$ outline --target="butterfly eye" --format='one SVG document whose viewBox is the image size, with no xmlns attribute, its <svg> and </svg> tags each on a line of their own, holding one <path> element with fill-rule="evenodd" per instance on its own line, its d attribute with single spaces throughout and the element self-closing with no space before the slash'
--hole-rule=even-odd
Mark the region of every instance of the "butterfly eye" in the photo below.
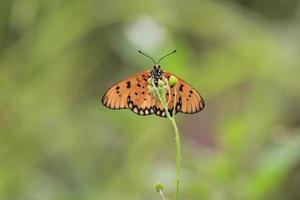
<svg viewBox="0 0 300 200">
<path fill-rule="evenodd" d="M 161 66 L 157 64 L 152 67 L 155 69 L 159 69 L 160 67 Z"/>
</svg>

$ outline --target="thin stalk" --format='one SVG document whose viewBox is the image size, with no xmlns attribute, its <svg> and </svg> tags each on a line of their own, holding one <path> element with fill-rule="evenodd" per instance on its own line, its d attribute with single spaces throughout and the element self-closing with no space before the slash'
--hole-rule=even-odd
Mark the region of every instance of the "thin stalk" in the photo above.
<svg viewBox="0 0 300 200">
<path fill-rule="evenodd" d="M 154 83 L 153 81 L 152 84 L 161 103 L 163 104 L 167 118 L 171 121 L 175 132 L 176 150 L 176 185 L 175 200 L 179 200 L 180 185 L 181 177 L 181 164 L 182 160 L 181 151 L 181 144 L 179 130 L 176 123 L 175 119 L 176 99 L 176 90 L 175 88 L 174 93 L 175 95 L 173 108 L 174 108 L 172 115 L 172 117 L 170 114 L 168 110 L 168 105 L 170 102 L 170 98 L 169 98 L 167 103 L 166 98 L 165 91 L 161 93 L 163 94 L 160 93 Z M 169 85 L 167 84 L 168 89 L 169 93 L 169 97 L 171 96 L 170 89 Z"/>
<path fill-rule="evenodd" d="M 181 153 L 181 146 L 180 137 L 177 125 L 175 120 L 174 117 L 170 118 L 170 119 L 173 125 L 175 132 L 176 150 L 176 187 L 175 200 L 178 200 L 179 198 L 179 193 L 181 177 L 181 164 L 182 160 Z"/>
<path fill-rule="evenodd" d="M 159 191 L 159 192 L 163 200 L 167 200 L 162 190 Z"/>
</svg>

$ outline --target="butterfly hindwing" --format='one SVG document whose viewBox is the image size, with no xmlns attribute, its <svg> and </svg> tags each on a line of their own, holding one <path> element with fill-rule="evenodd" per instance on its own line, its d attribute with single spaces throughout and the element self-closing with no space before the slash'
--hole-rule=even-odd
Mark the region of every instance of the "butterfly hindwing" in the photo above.
<svg viewBox="0 0 300 200">
<path fill-rule="evenodd" d="M 128 99 L 128 104 L 130 109 L 137 114 L 142 115 L 150 115 L 154 113 L 155 112 L 155 108 L 156 98 L 149 93 L 147 87 L 147 80 L 145 83 L 141 83 L 141 87 L 137 88 L 130 93 Z"/>
</svg>

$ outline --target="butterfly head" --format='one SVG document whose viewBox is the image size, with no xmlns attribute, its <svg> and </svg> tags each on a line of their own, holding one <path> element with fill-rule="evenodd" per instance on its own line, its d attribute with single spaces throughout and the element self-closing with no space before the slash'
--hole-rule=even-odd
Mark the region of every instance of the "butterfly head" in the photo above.
<svg viewBox="0 0 300 200">
<path fill-rule="evenodd" d="M 163 78 L 163 72 L 160 65 L 156 64 L 153 66 L 153 70 L 151 72 L 151 76 L 154 80 L 154 82 L 157 86 L 159 80 L 162 80 Z"/>
<path fill-rule="evenodd" d="M 156 64 L 152 67 L 155 69 L 156 69 L 156 70 L 161 68 L 162 67 L 158 64 Z"/>
<path fill-rule="evenodd" d="M 155 85 L 157 85 L 159 80 L 162 80 L 163 78 L 163 71 L 161 70 L 161 66 L 159 65 L 160 61 L 167 57 L 168 56 L 176 52 L 176 50 L 175 50 L 170 53 L 169 53 L 158 60 L 158 62 L 156 62 L 153 58 L 146 54 L 141 51 L 138 51 L 138 52 L 151 59 L 155 64 L 153 67 L 153 70 L 151 72 L 151 76 L 154 80 Z"/>
</svg>

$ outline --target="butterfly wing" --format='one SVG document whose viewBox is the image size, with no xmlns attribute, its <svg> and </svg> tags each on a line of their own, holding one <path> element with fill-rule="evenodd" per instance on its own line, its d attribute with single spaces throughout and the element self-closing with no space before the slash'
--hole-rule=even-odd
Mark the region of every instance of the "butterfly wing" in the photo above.
<svg viewBox="0 0 300 200">
<path fill-rule="evenodd" d="M 116 84 L 108 90 L 104 96 L 103 95 L 102 101 L 103 105 L 109 108 L 114 109 L 124 109 L 128 108 L 134 112 L 140 115 L 149 115 L 154 113 L 154 107 L 156 100 L 155 98 L 151 96 L 148 92 L 147 85 L 147 81 L 151 76 L 150 71 L 146 71 L 139 73 L 128 78 Z"/>
<path fill-rule="evenodd" d="M 187 83 L 182 79 L 175 75 L 170 73 L 171 72 L 164 72 L 164 75 L 168 80 L 172 74 L 174 76 L 178 79 L 178 83 L 174 86 L 171 86 L 169 91 L 166 94 L 166 98 L 167 102 L 170 99 L 168 106 L 169 113 L 172 115 L 174 110 L 175 115 L 178 112 L 186 113 L 187 114 L 191 114 L 196 113 L 202 110 L 205 106 L 204 100 L 203 99 L 197 90 L 193 88 L 190 84 Z M 159 116 L 165 117 L 166 115 L 163 107 L 161 103 L 159 101 L 155 104 L 157 109 L 155 114 Z M 174 106 L 174 102 L 175 100 L 175 104 Z"/>
<path fill-rule="evenodd" d="M 103 97 L 102 100 L 103 105 L 109 108 L 114 109 L 125 109 L 129 108 L 131 110 L 135 113 L 143 116 L 148 115 L 155 114 L 162 117 L 166 117 L 165 109 L 164 108 L 160 101 L 157 100 L 154 96 L 150 94 L 147 87 L 148 83 L 147 81 L 151 76 L 151 71 L 144 71 L 120 82 L 116 84 L 107 91 Z M 199 92 L 183 80 L 177 76 L 168 72 L 164 72 L 164 75 L 168 80 L 172 74 L 174 76 L 179 80 L 176 86 L 170 87 L 170 91 L 167 91 L 166 95 L 166 99 L 169 100 L 168 109 L 170 116 L 179 112 L 190 114 L 196 113 L 202 110 L 205 106 L 204 101 Z"/>
</svg>

